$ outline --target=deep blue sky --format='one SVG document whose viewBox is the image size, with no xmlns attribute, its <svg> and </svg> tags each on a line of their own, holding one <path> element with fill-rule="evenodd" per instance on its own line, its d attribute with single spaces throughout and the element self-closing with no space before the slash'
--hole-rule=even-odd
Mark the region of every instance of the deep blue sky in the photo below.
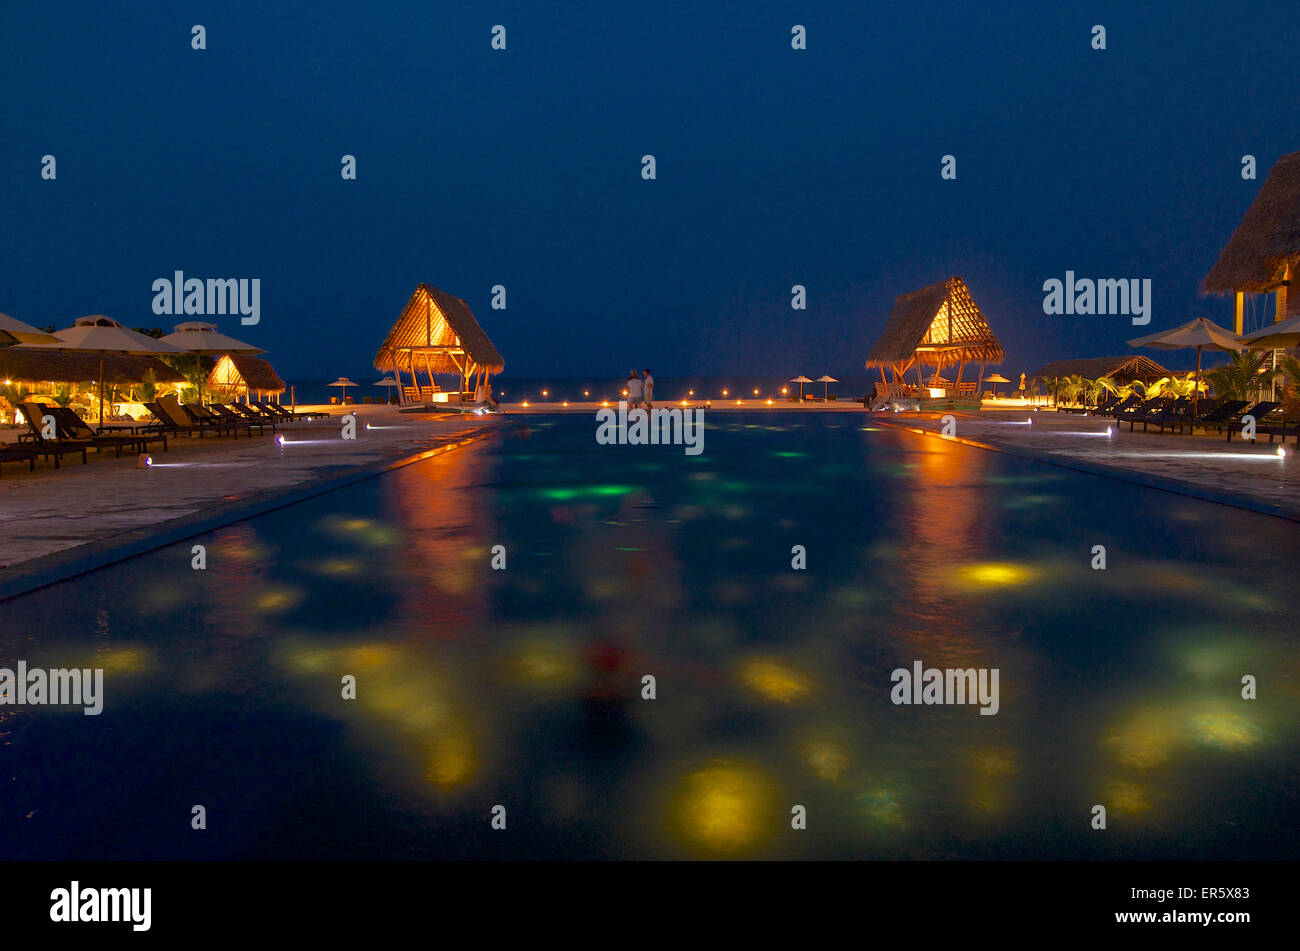
<svg viewBox="0 0 1300 951">
<path fill-rule="evenodd" d="M 509 376 L 625 375 L 628 367 L 652 365 L 658 374 L 857 374 L 897 295 L 955 273 L 965 278 L 1007 350 L 1006 376 L 1056 358 L 1124 353 L 1125 339 L 1205 315 L 1229 325 L 1231 301 L 1200 296 L 1199 285 L 1277 156 L 1300 148 L 1300 8 L 1290 3 L 1027 4 L 925 3 L 870 10 L 864 4 L 792 2 L 274 3 L 6 4 L 0 10 L 0 310 L 42 326 L 101 311 L 133 326 L 165 323 L 151 313 L 152 281 L 182 268 L 189 277 L 261 277 L 263 323 L 248 329 L 225 317 L 221 328 L 263 346 L 283 376 L 366 376 L 375 349 L 419 280 L 465 297 L 505 356 Z M 1136 329 L 1123 317 L 1044 317 L 1042 282 L 1070 270 L 1089 277 L 1150 277 L 1154 284 L 1153 323 Z M 790 310 L 789 286 L 807 285 L 809 309 Z M 509 310 L 491 311 L 488 289 L 506 284 Z M 1242 154 L 1258 156 L 1259 180 L 1240 179 Z M 358 156 L 358 180 L 339 178 L 342 154 Z M 790 49 L 792 24 L 808 27 L 808 51 Z M 488 48 L 494 23 L 508 27 L 508 50 Z M 957 156 L 958 180 L 940 180 L 942 154 Z M 58 181 L 40 179 L 40 157 L 57 156 Z M 640 179 L 640 156 L 657 156 L 658 180 Z M 208 50 L 190 49 L 192 24 L 207 26 Z M 1108 50 L 1090 49 L 1092 24 L 1106 25 Z"/>
</svg>

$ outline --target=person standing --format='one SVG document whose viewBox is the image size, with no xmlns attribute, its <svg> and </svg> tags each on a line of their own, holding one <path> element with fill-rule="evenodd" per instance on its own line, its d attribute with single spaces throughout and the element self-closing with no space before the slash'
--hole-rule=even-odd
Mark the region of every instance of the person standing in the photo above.
<svg viewBox="0 0 1300 951">
<path fill-rule="evenodd" d="M 653 409 L 654 387 L 654 379 L 649 368 L 645 368 L 643 380 L 643 390 L 645 405 L 647 409 Z"/>
<path fill-rule="evenodd" d="M 637 376 L 637 371 L 632 370 L 626 383 L 629 408 L 634 409 L 639 407 L 643 398 L 643 384 L 641 379 Z"/>
</svg>

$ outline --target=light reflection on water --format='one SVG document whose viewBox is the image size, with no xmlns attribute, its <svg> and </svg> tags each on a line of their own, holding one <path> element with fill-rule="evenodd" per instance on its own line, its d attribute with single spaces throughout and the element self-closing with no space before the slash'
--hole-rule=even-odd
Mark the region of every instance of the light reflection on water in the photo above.
<svg viewBox="0 0 1300 951">
<path fill-rule="evenodd" d="M 48 708 L 4 708 L 5 757 L 13 781 L 0 809 L 0 848 L 12 858 L 361 857 L 870 857 L 1191 858 L 1299 855 L 1295 806 L 1281 791 L 1297 771 L 1297 612 L 1282 594 L 1300 542 L 1288 523 L 894 431 L 823 424 L 814 415 L 760 428 L 738 417 L 710 430 L 705 455 L 688 458 L 672 447 L 597 447 L 585 420 L 567 418 L 421 463 L 7 603 L 0 615 L 0 665 L 104 667 L 107 712 L 97 719 Z M 890 704 L 890 670 L 918 660 L 928 666 L 1000 669 L 1000 711 Z M 199 840 L 158 820 L 159 810 L 209 801 L 223 817 L 223 835 Z M 509 809 L 509 835 L 490 833 L 486 819 L 497 802 Z M 1087 824 L 1093 804 L 1106 804 L 1111 827 L 1095 834 Z M 190 570 L 193 541 L 208 545 L 208 570 Z M 1239 699 L 1244 674 L 1260 678 L 1259 700 Z M 1108 570 L 1090 569 L 1095 544 L 1107 546 Z M 792 807 L 807 810 L 807 831 L 791 830 Z M 791 569 L 792 547 L 804 546 L 808 569 Z M 356 699 L 342 699 L 345 676 L 356 677 Z"/>
</svg>

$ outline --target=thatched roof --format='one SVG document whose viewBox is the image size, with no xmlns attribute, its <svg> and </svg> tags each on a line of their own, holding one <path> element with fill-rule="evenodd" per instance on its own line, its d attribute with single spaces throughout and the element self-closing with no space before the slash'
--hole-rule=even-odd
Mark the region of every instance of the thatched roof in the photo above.
<svg viewBox="0 0 1300 951">
<path fill-rule="evenodd" d="M 424 370 L 427 362 L 432 373 L 465 373 L 466 356 L 474 367 L 500 373 L 504 368 L 504 360 L 473 315 L 464 300 L 422 282 L 408 301 L 399 318 L 375 356 L 374 365 L 377 370 L 412 369 L 412 360 L 416 368 Z"/>
<path fill-rule="evenodd" d="M 1251 293 L 1269 292 L 1280 285 L 1287 263 L 1294 267 L 1300 263 L 1300 151 L 1281 157 L 1269 174 L 1216 263 L 1203 281 L 1203 289 L 1208 293 L 1239 291 Z"/>
<path fill-rule="evenodd" d="M 948 365 L 973 361 L 996 364 L 1005 360 L 1005 353 L 961 278 L 956 276 L 896 298 L 887 326 L 867 356 L 866 367 L 906 364 L 914 358 L 922 365 Z"/>
<path fill-rule="evenodd" d="M 37 350 L 20 347 L 0 348 L 0 381 L 7 380 L 25 383 L 51 382 L 60 383 L 79 383 L 99 380 L 100 357 L 95 354 L 73 353 L 50 349 Z M 184 381 L 183 375 L 154 357 L 143 355 L 134 356 L 105 354 L 104 359 L 104 379 L 111 383 L 143 383 L 152 371 L 154 383 L 174 383 Z"/>
<path fill-rule="evenodd" d="M 228 354 L 221 357 L 207 379 L 207 386 L 216 390 L 237 392 L 246 390 L 254 392 L 281 393 L 286 389 L 286 384 L 278 376 L 269 362 L 261 358 L 244 354 Z"/>
<path fill-rule="evenodd" d="M 1030 375 L 1031 379 L 1044 380 L 1078 375 L 1086 379 L 1110 378 L 1121 385 L 1129 383 L 1136 379 L 1147 382 L 1171 375 L 1170 371 L 1144 356 L 1143 355 L 1100 357 L 1052 361 Z"/>
</svg>

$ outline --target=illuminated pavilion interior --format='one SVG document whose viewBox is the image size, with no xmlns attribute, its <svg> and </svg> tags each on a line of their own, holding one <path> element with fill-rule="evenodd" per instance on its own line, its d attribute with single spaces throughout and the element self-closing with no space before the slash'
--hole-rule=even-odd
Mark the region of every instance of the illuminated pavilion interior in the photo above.
<svg viewBox="0 0 1300 951">
<path fill-rule="evenodd" d="M 886 387 L 893 396 L 907 385 L 905 375 L 910 368 L 916 367 L 919 386 L 923 386 L 921 367 L 934 367 L 936 376 L 947 366 L 958 366 L 954 389 L 955 395 L 975 395 L 978 383 L 962 384 L 965 362 L 980 362 L 980 379 L 985 365 L 1001 363 L 1005 358 L 1005 351 L 993 333 L 984 315 L 974 301 L 965 282 L 955 276 L 896 298 L 888 323 L 867 357 L 866 368 L 878 367 Z M 886 378 L 885 369 L 892 371 L 893 381 Z"/>
<path fill-rule="evenodd" d="M 476 385 L 487 382 L 491 373 L 504 370 L 503 358 L 476 319 L 464 300 L 425 283 L 420 283 L 374 358 L 374 367 L 381 372 L 392 372 L 400 384 L 401 402 L 431 400 L 438 388 L 433 377 L 442 374 L 455 374 L 458 378 L 458 390 L 463 399 L 470 399 Z M 427 383 L 421 384 L 419 375 L 422 371 Z"/>
</svg>

